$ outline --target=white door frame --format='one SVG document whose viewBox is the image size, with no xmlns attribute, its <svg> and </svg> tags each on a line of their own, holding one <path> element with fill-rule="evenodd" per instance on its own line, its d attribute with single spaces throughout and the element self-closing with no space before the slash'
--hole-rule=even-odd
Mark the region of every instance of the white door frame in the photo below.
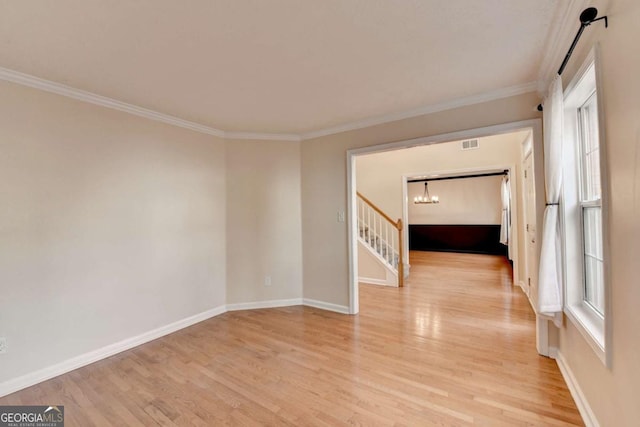
<svg viewBox="0 0 640 427">
<path fill-rule="evenodd" d="M 523 178 L 526 171 L 526 165 L 529 160 L 533 161 L 533 152 L 531 151 L 523 156 L 521 163 L 522 165 L 523 187 L 521 198 L 523 206 L 523 222 L 522 227 L 524 227 L 525 235 L 526 237 L 524 247 L 525 251 L 524 274 L 523 280 L 520 286 L 529 296 L 530 290 L 530 285 L 527 280 L 532 276 L 532 267 L 529 260 L 530 253 L 529 245 L 528 226 L 530 218 L 527 212 L 529 207 L 527 190 L 527 178 Z M 536 223 L 536 230 L 538 226 Z"/>
<path fill-rule="evenodd" d="M 349 312 L 356 315 L 359 311 L 358 272 L 357 243 L 356 190 L 356 172 L 355 161 L 357 156 L 365 154 L 388 151 L 460 140 L 478 138 L 526 130 L 531 130 L 533 137 L 533 146 L 535 177 L 535 185 L 537 189 L 544 188 L 543 143 L 541 119 L 532 119 L 472 129 L 375 145 L 347 150 L 347 196 L 348 232 L 349 292 Z M 539 354 L 549 355 L 548 330 L 548 318 L 536 315 L 536 344 Z M 545 201 L 543 191 L 536 191 L 536 204 L 537 222 L 542 224 Z M 537 240 L 541 241 L 541 226 L 537 231 Z M 532 304 L 535 309 L 537 299 L 533 297 Z"/>
</svg>

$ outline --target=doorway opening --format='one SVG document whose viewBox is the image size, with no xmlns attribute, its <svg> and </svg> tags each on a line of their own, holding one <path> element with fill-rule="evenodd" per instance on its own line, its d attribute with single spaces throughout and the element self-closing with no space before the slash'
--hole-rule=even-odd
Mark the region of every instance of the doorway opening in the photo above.
<svg viewBox="0 0 640 427">
<path fill-rule="evenodd" d="M 543 192 L 534 190 L 543 188 L 541 123 L 537 119 L 397 142 L 351 150 L 347 152 L 348 188 L 350 295 L 350 311 L 354 314 L 359 311 L 359 281 L 397 286 L 389 276 L 369 277 L 373 273 L 364 270 L 371 267 L 373 256 L 363 265 L 363 226 L 359 205 L 362 195 L 393 221 L 400 221 L 403 226 L 398 244 L 402 246 L 402 255 L 392 257 L 398 264 L 398 257 L 404 261 L 396 270 L 398 280 L 404 269 L 404 278 L 411 278 L 411 261 L 409 249 L 417 244 L 416 230 L 428 228 L 436 229 L 448 221 L 460 226 L 480 225 L 480 233 L 495 235 L 495 230 L 500 230 L 502 206 L 500 200 L 495 198 L 496 191 L 490 196 L 468 189 L 466 198 L 461 200 L 453 186 L 441 184 L 455 181 L 445 179 L 468 175 L 497 174 L 507 176 L 512 189 L 510 200 L 511 216 L 511 232 L 504 250 L 513 261 L 513 284 L 522 287 L 535 311 L 537 291 L 537 261 L 540 249 L 534 244 L 539 239 L 535 223 L 541 222 L 544 207 Z M 546 323 L 537 321 L 539 329 L 538 353 L 548 355 Z M 451 207 L 464 205 L 476 207 L 477 220 L 475 225 L 473 215 Z M 419 223 L 420 214 L 430 218 L 430 228 Z M 476 177 L 459 181 L 486 181 L 490 178 Z M 531 186 L 525 188 L 525 169 Z M 497 175 L 492 178 L 498 181 L 503 178 Z M 482 211 L 481 206 L 493 208 Z M 467 183 L 456 187 L 470 187 Z M 385 274 L 384 269 L 378 269 L 380 274 Z M 419 197 L 425 203 L 416 203 Z M 489 221 L 485 215 L 494 215 Z"/>
</svg>

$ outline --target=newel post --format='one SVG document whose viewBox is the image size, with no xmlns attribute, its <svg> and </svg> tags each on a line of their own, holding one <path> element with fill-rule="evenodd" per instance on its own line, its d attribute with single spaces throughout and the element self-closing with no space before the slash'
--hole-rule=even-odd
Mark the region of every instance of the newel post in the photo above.
<svg viewBox="0 0 640 427">
<path fill-rule="evenodd" d="M 398 265 L 398 287 L 403 287 L 404 283 L 404 258 L 403 253 L 404 249 L 403 240 L 403 226 L 402 219 L 398 219 L 396 226 L 398 230 L 398 242 L 399 246 L 398 251 L 399 256 Z"/>
</svg>

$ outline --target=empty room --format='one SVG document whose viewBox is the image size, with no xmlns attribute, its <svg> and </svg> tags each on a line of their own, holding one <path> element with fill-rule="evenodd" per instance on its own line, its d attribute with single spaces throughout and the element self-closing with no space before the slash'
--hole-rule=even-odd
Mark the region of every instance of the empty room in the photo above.
<svg viewBox="0 0 640 427">
<path fill-rule="evenodd" d="M 0 426 L 380 425 L 399 426 L 636 426 L 640 417 L 640 286 L 640 228 L 637 221 L 640 203 L 640 3 L 636 0 L 407 0 L 249 1 L 245 0 L 21 1 L 0 0 Z"/>
</svg>

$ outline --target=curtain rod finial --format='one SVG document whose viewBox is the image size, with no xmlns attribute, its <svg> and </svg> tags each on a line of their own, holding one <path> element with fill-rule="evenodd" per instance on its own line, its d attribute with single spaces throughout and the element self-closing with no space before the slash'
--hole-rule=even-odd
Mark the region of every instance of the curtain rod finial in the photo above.
<svg viewBox="0 0 640 427">
<path fill-rule="evenodd" d="M 594 21 L 597 17 L 598 11 L 595 7 L 590 7 L 586 9 L 580 14 L 580 21 L 583 25 L 587 25 Z"/>
</svg>

